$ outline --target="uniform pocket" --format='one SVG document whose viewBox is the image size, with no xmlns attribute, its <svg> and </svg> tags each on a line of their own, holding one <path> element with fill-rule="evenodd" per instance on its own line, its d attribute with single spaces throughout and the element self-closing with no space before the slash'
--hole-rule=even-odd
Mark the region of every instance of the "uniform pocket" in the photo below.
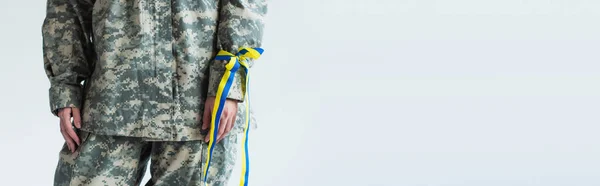
<svg viewBox="0 0 600 186">
<path fill-rule="evenodd" d="M 80 153 L 80 151 L 84 146 L 88 140 L 89 136 L 90 136 L 90 132 L 85 131 L 80 129 L 76 129 L 76 131 L 80 140 L 80 144 L 81 145 L 77 146 L 76 152 L 79 153 Z"/>
</svg>

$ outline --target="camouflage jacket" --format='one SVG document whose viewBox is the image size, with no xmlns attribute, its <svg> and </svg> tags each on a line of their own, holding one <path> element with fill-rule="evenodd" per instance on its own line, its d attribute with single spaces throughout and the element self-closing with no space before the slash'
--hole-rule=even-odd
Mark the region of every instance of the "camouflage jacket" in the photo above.
<svg viewBox="0 0 600 186">
<path fill-rule="evenodd" d="M 200 131 L 204 102 L 207 96 L 215 96 L 218 84 L 224 72 L 224 61 L 214 61 L 214 57 L 219 50 L 225 50 L 235 54 L 240 47 L 260 47 L 267 8 L 266 0 L 80 0 L 48 0 L 46 15 L 42 27 L 44 67 L 50 82 L 49 95 L 51 112 L 56 116 L 59 108 L 72 107 L 80 108 L 82 113 L 82 129 L 96 134 L 127 136 L 170 141 L 197 140 L 203 137 Z M 243 70 L 239 70 L 236 75 L 235 82 L 228 95 L 229 99 L 244 101 L 244 95 L 241 89 Z M 233 132 L 240 132 L 244 106 L 239 105 L 238 120 Z"/>
</svg>

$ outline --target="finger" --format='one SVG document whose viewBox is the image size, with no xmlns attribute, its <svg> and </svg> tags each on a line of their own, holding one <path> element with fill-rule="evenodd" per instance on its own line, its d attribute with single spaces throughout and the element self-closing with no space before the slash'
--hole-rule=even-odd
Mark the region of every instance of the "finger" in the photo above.
<svg viewBox="0 0 600 186">
<path fill-rule="evenodd" d="M 60 131 L 68 147 L 71 152 L 74 152 L 74 145 L 73 140 L 69 137 L 68 133 L 67 135 L 64 128 L 61 124 L 60 126 Z M 63 118 L 62 116 L 61 119 L 61 123 L 63 119 Z"/>
<path fill-rule="evenodd" d="M 67 134 L 63 132 L 60 133 L 62 134 L 69 149 L 69 151 L 73 153 L 75 148 L 75 146 L 73 142 Z"/>
<path fill-rule="evenodd" d="M 68 110 L 64 112 L 61 118 L 62 128 L 63 132 L 66 133 L 77 145 L 81 144 L 79 142 L 79 137 L 78 139 L 77 135 L 73 129 L 70 119 L 69 112 L 71 110 Z"/>
<path fill-rule="evenodd" d="M 72 127 L 68 128 L 65 129 L 66 132 L 77 145 L 78 147 L 80 144 L 80 143 L 79 139 L 77 135 Z"/>
<path fill-rule="evenodd" d="M 218 138 L 219 139 L 223 136 L 226 126 L 227 128 L 228 115 L 223 112 L 221 116 L 218 129 L 219 131 L 217 137 L 217 142 L 219 141 Z"/>
<path fill-rule="evenodd" d="M 230 125 L 228 129 L 226 131 L 227 133 L 232 130 L 235 126 L 236 124 L 237 114 L 235 111 L 232 115 L 231 113 L 230 121 Z"/>
<path fill-rule="evenodd" d="M 228 127 L 229 123 L 227 122 L 225 122 L 229 120 L 226 120 L 222 126 L 218 126 L 223 129 L 223 133 L 220 133 L 216 141 L 217 144 L 226 134 L 227 133 L 226 130 Z"/>
<path fill-rule="evenodd" d="M 234 125 L 235 127 L 237 116 L 237 108 L 236 111 L 235 109 L 231 115 L 232 129 Z"/>
<path fill-rule="evenodd" d="M 219 142 L 223 139 L 225 138 L 235 125 L 235 118 L 234 120 L 235 114 L 229 114 L 227 121 L 227 125 L 225 126 L 225 130 L 223 134 L 218 140 L 217 142 Z"/>
<path fill-rule="evenodd" d="M 81 119 L 80 110 L 77 108 L 73 108 L 72 111 L 73 119 L 75 127 L 79 129 L 80 127 L 81 129 Z"/>
<path fill-rule="evenodd" d="M 206 105 L 205 105 L 203 117 L 202 120 L 203 118 L 202 130 L 207 130 L 205 129 L 209 128 L 210 124 L 211 114 L 211 110 L 210 106 Z"/>
<path fill-rule="evenodd" d="M 209 133 L 209 134 L 206 135 L 204 140 L 205 142 L 209 142 L 210 138 L 211 135 L 213 135 Z"/>
<path fill-rule="evenodd" d="M 229 122 L 229 124 L 227 128 L 225 130 L 225 134 L 227 134 L 232 130 L 236 123 L 235 120 L 236 122 L 235 118 L 235 114 L 234 114 L 230 117 Z"/>
<path fill-rule="evenodd" d="M 219 142 L 227 136 L 227 135 L 232 128 L 233 128 L 234 124 L 232 121 L 232 117 L 230 116 L 228 117 L 227 118 L 226 123 L 228 124 L 224 125 L 224 127 L 225 128 L 223 134 L 219 137 L 220 138 L 216 141 Z"/>
<path fill-rule="evenodd" d="M 202 130 L 206 130 L 209 129 L 211 120 L 211 110 L 210 105 L 209 107 L 207 103 L 205 106 L 203 117 L 203 121 Z M 205 137 L 205 142 L 209 142 L 210 138 L 210 136 L 213 134 L 209 131 Z"/>
</svg>

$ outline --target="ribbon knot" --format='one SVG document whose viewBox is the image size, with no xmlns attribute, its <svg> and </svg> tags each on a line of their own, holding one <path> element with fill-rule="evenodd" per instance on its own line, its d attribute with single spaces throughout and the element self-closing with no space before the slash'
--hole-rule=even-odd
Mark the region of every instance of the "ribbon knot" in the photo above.
<svg viewBox="0 0 600 186">
<path fill-rule="evenodd" d="M 260 57 L 264 50 L 260 48 L 240 48 L 236 54 L 235 55 L 229 52 L 223 50 L 219 51 L 219 52 L 215 58 L 215 60 L 224 60 L 228 63 L 224 66 L 229 70 L 233 69 L 237 64 L 236 63 L 246 68 L 246 69 L 250 67 L 249 66 L 247 62 L 247 59 L 257 59 Z"/>
</svg>

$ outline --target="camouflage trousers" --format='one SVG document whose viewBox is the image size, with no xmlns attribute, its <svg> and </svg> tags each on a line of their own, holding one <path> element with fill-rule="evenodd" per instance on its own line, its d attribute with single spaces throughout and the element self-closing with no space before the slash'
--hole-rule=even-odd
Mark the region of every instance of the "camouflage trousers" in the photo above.
<svg viewBox="0 0 600 186">
<path fill-rule="evenodd" d="M 71 153 L 65 143 L 59 155 L 59 160 L 55 173 L 54 186 L 137 186 L 142 184 L 142 178 L 146 171 L 147 164 L 150 160 L 150 171 L 151 177 L 145 186 L 199 186 L 203 185 L 202 173 L 204 164 L 206 159 L 207 143 L 200 141 L 145 141 L 140 138 L 113 136 L 96 135 L 92 133 L 80 131 L 80 137 L 81 143 L 75 153 Z M 225 186 L 233 170 L 237 154 L 237 135 L 232 134 L 227 136 L 220 142 L 215 145 L 211 162 L 210 174 L 207 182 L 212 186 Z"/>
</svg>

